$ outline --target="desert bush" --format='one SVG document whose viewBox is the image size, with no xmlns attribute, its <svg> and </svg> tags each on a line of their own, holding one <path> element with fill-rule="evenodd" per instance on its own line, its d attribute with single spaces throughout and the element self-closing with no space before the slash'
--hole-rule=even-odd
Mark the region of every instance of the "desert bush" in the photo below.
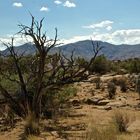
<svg viewBox="0 0 140 140">
<path fill-rule="evenodd" d="M 77 90 L 76 88 L 71 85 L 67 85 L 63 87 L 62 90 L 61 89 L 57 95 L 57 99 L 58 98 L 60 103 L 64 103 L 71 98 L 75 96 L 76 96 Z"/>
<path fill-rule="evenodd" d="M 16 122 L 15 119 L 15 115 L 13 111 L 8 105 L 8 104 L 4 105 L 1 105 L 1 109 L 0 111 L 1 117 L 0 115 L 1 119 L 2 117 L 3 123 L 1 123 L 7 127 L 14 128 Z"/>
<path fill-rule="evenodd" d="M 99 76 L 95 78 L 94 81 L 96 85 L 96 89 L 100 89 L 101 87 L 101 78 Z"/>
<path fill-rule="evenodd" d="M 116 85 L 112 82 L 110 81 L 107 86 L 108 87 L 108 91 L 109 97 L 110 99 L 114 98 L 114 97 L 116 93 Z"/>
<path fill-rule="evenodd" d="M 60 107 L 67 103 L 68 100 L 76 95 L 77 91 L 77 89 L 72 85 L 66 85 L 62 87 L 58 90 L 59 89 L 47 91 L 47 92 L 48 93 L 43 95 L 42 108 L 42 112 L 44 116 L 48 118 L 52 118 L 52 117 L 56 116 L 56 114 L 60 113 L 58 112 Z"/>
<path fill-rule="evenodd" d="M 112 82 L 116 85 L 119 85 L 118 79 L 115 77 L 113 77 L 111 81 Z"/>
<path fill-rule="evenodd" d="M 140 75 L 139 75 L 136 81 L 136 91 L 138 92 L 139 96 L 140 99 Z"/>
<path fill-rule="evenodd" d="M 104 55 L 100 55 L 102 56 L 98 56 L 95 60 L 93 64 L 91 66 L 89 70 L 90 72 L 101 73 L 99 74 L 104 74 L 110 71 L 110 63 L 109 62 Z"/>
<path fill-rule="evenodd" d="M 129 61 L 129 68 L 128 69 L 130 73 L 139 73 L 140 71 L 140 59 L 136 58 Z"/>
<path fill-rule="evenodd" d="M 130 116 L 126 113 L 124 113 L 120 111 L 116 111 L 113 117 L 113 121 L 116 126 L 116 127 L 120 133 L 127 132 L 127 129 L 129 125 L 130 121 Z"/>
<path fill-rule="evenodd" d="M 78 57 L 76 60 L 76 64 L 80 66 L 80 68 L 84 68 L 88 65 L 88 61 L 87 63 L 86 59 Z"/>
<path fill-rule="evenodd" d="M 118 83 L 119 82 L 120 89 L 122 92 L 126 92 L 127 90 L 127 81 L 125 77 L 121 77 L 123 78 L 119 79 Z"/>
</svg>

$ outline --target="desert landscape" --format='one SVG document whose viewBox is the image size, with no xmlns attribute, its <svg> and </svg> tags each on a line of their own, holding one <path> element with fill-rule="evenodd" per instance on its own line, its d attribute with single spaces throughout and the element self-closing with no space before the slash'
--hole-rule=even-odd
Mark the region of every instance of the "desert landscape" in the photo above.
<svg viewBox="0 0 140 140">
<path fill-rule="evenodd" d="M 35 139 L 42 140 L 93 140 L 104 139 L 109 140 L 113 139 L 120 140 L 140 140 L 140 101 L 139 96 L 137 92 L 135 92 L 135 87 L 133 82 L 129 81 L 131 79 L 131 75 L 127 74 L 119 75 L 107 74 L 100 77 L 100 85 L 101 86 L 97 87 L 97 81 L 98 75 L 92 75 L 86 80 L 81 82 L 77 82 L 72 85 L 77 89 L 77 93 L 67 101 L 64 105 L 59 111 L 59 112 L 54 118 L 50 119 L 43 119 L 40 123 L 41 129 L 42 131 L 39 137 L 33 136 L 30 137 L 29 140 Z M 0 128 L 1 132 L 0 139 L 3 140 L 19 140 L 24 131 L 23 127 L 25 122 L 22 120 L 14 118 L 18 120 L 13 128 L 9 126 L 5 119 L 9 119 L 6 113 L 10 112 L 1 113 L 6 116 L 1 117 L 1 123 Z M 127 80 L 127 92 L 122 92 L 119 85 L 117 86 L 116 93 L 115 97 L 111 100 L 108 95 L 107 82 L 114 80 L 116 83 L 123 79 Z M 126 130 L 123 132 L 118 132 L 116 127 L 120 124 L 115 124 L 115 119 L 118 115 L 121 125 L 126 125 Z M 3 118 L 6 117 L 8 118 Z"/>
<path fill-rule="evenodd" d="M 113 0 L 87 0 L 85 1 L 77 0 L 15 0 L 1 0 L 0 5 L 0 15 L 1 19 L 0 26 L 0 140 L 140 140 L 140 23 L 139 15 L 140 11 L 140 1 L 136 0 L 131 1 Z"/>
</svg>

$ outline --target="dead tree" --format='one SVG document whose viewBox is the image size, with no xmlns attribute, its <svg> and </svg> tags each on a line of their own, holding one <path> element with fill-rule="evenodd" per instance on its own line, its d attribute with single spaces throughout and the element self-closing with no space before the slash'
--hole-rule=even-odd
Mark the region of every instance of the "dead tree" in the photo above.
<svg viewBox="0 0 140 140">
<path fill-rule="evenodd" d="M 18 33 L 22 35 L 23 36 L 32 38 L 35 48 L 36 52 L 37 53 L 28 60 L 31 61 L 25 64 L 28 70 L 27 74 L 24 74 L 23 70 L 21 66 L 21 59 L 25 56 L 21 55 L 17 55 L 19 54 L 14 50 L 13 38 L 11 43 L 4 43 L 4 44 L 8 49 L 10 53 L 11 58 L 14 63 L 14 67 L 16 71 L 16 76 L 17 74 L 18 78 L 15 78 L 11 77 L 12 73 L 2 72 L 4 71 L 0 70 L 1 72 L 2 77 L 11 81 L 17 83 L 20 88 L 20 91 L 18 91 L 18 94 L 22 95 L 22 100 L 18 100 L 11 95 L 11 93 L 0 84 L 0 90 L 3 96 L 7 99 L 8 99 L 10 107 L 12 108 L 17 115 L 23 118 L 27 117 L 31 112 L 33 114 L 36 121 L 39 122 L 41 111 L 42 97 L 45 91 L 46 94 L 49 89 L 52 89 L 57 88 L 65 84 L 73 83 L 73 82 L 81 80 L 87 77 L 88 75 L 85 76 L 85 73 L 88 69 L 94 62 L 95 59 L 102 47 L 98 44 L 99 43 L 95 44 L 93 43 L 95 42 L 91 41 L 93 49 L 93 56 L 91 60 L 87 63 L 86 67 L 85 67 L 81 69 L 80 65 L 81 64 L 77 65 L 74 57 L 74 50 L 69 58 L 68 58 L 61 52 L 51 55 L 50 56 L 49 51 L 57 45 L 57 29 L 55 29 L 55 34 L 54 39 L 48 39 L 47 36 L 46 32 L 43 32 L 43 19 L 39 22 L 35 21 L 34 17 L 32 16 L 31 26 L 27 26 L 22 24 L 19 25 L 20 29 Z"/>
<path fill-rule="evenodd" d="M 41 111 L 41 107 L 42 89 L 44 88 L 43 84 L 44 86 L 43 80 L 45 72 L 45 63 L 46 57 L 48 54 L 49 50 L 55 46 L 56 45 L 57 37 L 57 29 L 55 29 L 56 33 L 55 34 L 55 38 L 50 40 L 47 39 L 46 31 L 44 34 L 42 31 L 42 27 L 43 19 L 39 22 L 35 21 L 34 17 L 32 15 L 32 19 L 31 26 L 28 26 L 21 24 L 19 26 L 21 29 L 19 33 L 27 37 L 31 37 L 33 40 L 34 45 L 35 43 L 36 52 L 36 56 L 34 60 L 36 62 L 37 66 L 33 74 L 28 77 L 28 83 L 30 84 L 31 79 L 33 83 L 32 87 L 33 86 L 35 89 L 33 95 L 32 103 L 29 103 L 29 93 L 27 88 L 28 86 L 23 75 L 22 71 L 20 67 L 19 60 L 21 56 L 18 56 L 16 52 L 14 51 L 13 38 L 11 44 L 9 43 L 4 43 L 5 47 L 6 45 L 14 62 L 16 71 L 17 71 L 18 77 L 18 81 L 14 79 L 13 81 L 18 83 L 21 89 L 21 92 L 24 97 L 24 102 L 22 105 L 25 111 L 24 112 L 19 109 L 20 111 L 17 112 L 23 112 L 21 113 L 25 115 L 19 115 L 23 117 L 23 116 L 26 117 L 30 111 L 38 118 Z M 0 89 L 3 95 L 11 101 L 15 104 L 18 106 L 20 106 L 19 105 L 13 98 L 7 90 L 2 87 L 2 85 L 0 85 Z M 9 78 L 11 77 L 5 75 L 5 78 L 8 78 L 9 80 L 13 80 Z M 31 72 L 33 72 L 32 69 Z"/>
</svg>

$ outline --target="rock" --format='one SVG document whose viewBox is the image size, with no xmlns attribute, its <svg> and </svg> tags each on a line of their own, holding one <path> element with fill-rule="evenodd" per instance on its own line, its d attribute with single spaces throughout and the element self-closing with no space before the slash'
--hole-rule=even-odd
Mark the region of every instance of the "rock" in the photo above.
<svg viewBox="0 0 140 140">
<path fill-rule="evenodd" d="M 123 107 L 127 106 L 127 104 L 120 101 L 115 101 L 117 102 L 111 102 L 106 105 L 108 105 L 112 107 Z"/>
<path fill-rule="evenodd" d="M 108 110 L 106 111 L 112 110 L 112 107 L 110 106 L 95 106 L 92 108 L 102 110 Z"/>
<path fill-rule="evenodd" d="M 52 134 L 52 135 L 56 137 L 59 137 L 58 133 L 55 131 L 54 131 L 50 133 Z"/>
<path fill-rule="evenodd" d="M 79 106 L 80 102 L 78 99 L 75 99 L 71 101 L 72 105 L 75 106 Z"/>
<path fill-rule="evenodd" d="M 97 104 L 99 101 L 99 99 L 90 98 L 86 100 L 85 103 L 89 105 L 97 105 Z"/>
<path fill-rule="evenodd" d="M 98 102 L 97 105 L 103 106 L 108 104 L 110 101 L 111 100 L 102 100 Z"/>
<path fill-rule="evenodd" d="M 108 111 L 113 109 L 112 108 L 111 106 L 110 106 L 105 106 L 104 109 Z"/>
<path fill-rule="evenodd" d="M 121 97 L 116 98 L 116 100 L 126 102 L 127 98 L 128 97 L 122 96 L 123 97 L 119 96 Z"/>
<path fill-rule="evenodd" d="M 98 105 L 98 102 L 102 100 L 104 100 L 104 98 L 102 97 L 92 97 L 94 98 L 89 98 L 86 100 L 85 101 L 86 104 L 91 105 Z"/>
<path fill-rule="evenodd" d="M 83 107 L 84 106 L 79 106 L 81 105 L 74 107 L 74 109 L 82 109 Z"/>
</svg>

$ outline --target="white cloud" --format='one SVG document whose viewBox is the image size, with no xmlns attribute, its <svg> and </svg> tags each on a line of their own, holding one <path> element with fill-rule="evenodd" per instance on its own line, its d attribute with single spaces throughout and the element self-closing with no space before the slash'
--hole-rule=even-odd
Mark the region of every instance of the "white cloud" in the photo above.
<svg viewBox="0 0 140 140">
<path fill-rule="evenodd" d="M 29 42 L 32 42 L 32 39 L 30 38 L 24 38 L 19 35 L 15 35 L 14 38 L 14 46 L 18 46 Z M 5 43 L 11 43 L 11 37 L 14 37 L 11 35 L 7 35 L 4 37 L 0 37 L 0 50 L 2 50 L 6 49 L 6 46 L 3 45 L 3 41 Z"/>
<path fill-rule="evenodd" d="M 95 33 L 83 36 L 75 36 L 69 39 L 60 39 L 59 43 L 70 44 L 68 43 L 73 43 L 79 41 L 86 40 L 90 40 L 91 37 L 94 40 L 99 40 L 107 42 L 114 44 L 131 44 L 129 45 L 134 44 L 140 44 L 140 29 L 129 29 L 127 30 L 117 30 L 113 32 L 105 33 L 93 32 Z M 32 39 L 30 38 L 21 38 L 21 36 L 20 35 L 16 35 L 15 38 L 14 42 L 15 46 L 18 46 L 28 42 L 32 42 Z M 0 37 L 0 40 L 4 42 L 11 42 L 11 35 L 8 35 L 4 37 Z M 1 45 L 1 42 L 0 45 L 0 50 L 6 49 L 5 48 L 5 47 Z"/>
<path fill-rule="evenodd" d="M 108 26 L 107 25 L 106 30 L 111 31 L 112 30 L 112 26 Z"/>
<path fill-rule="evenodd" d="M 140 44 L 140 29 L 129 29 L 127 30 L 117 30 L 111 33 L 102 33 L 96 32 L 90 35 L 84 36 L 75 36 L 71 38 L 66 40 L 67 39 L 62 39 L 62 41 L 64 44 L 73 43 L 79 41 L 86 40 L 92 38 L 94 40 L 99 40 L 111 43 L 118 45 L 119 44 Z"/>
<path fill-rule="evenodd" d="M 65 7 L 72 8 L 76 7 L 76 4 L 72 2 L 71 2 L 68 0 L 62 5 Z"/>
<path fill-rule="evenodd" d="M 62 4 L 63 3 L 59 0 L 55 0 L 54 3 L 58 5 Z"/>
<path fill-rule="evenodd" d="M 46 6 L 42 6 L 44 7 L 41 7 L 40 11 L 43 11 L 48 12 L 49 10 L 50 9 Z"/>
<path fill-rule="evenodd" d="M 19 2 L 14 2 L 13 5 L 15 7 L 19 7 L 17 8 L 23 7 L 23 4 Z"/>
<path fill-rule="evenodd" d="M 83 26 L 83 28 L 92 29 L 97 29 L 106 28 L 107 30 L 111 30 L 112 28 L 112 26 L 111 25 L 115 22 L 108 20 L 106 20 L 99 23 L 93 24 L 87 26 Z"/>
</svg>

